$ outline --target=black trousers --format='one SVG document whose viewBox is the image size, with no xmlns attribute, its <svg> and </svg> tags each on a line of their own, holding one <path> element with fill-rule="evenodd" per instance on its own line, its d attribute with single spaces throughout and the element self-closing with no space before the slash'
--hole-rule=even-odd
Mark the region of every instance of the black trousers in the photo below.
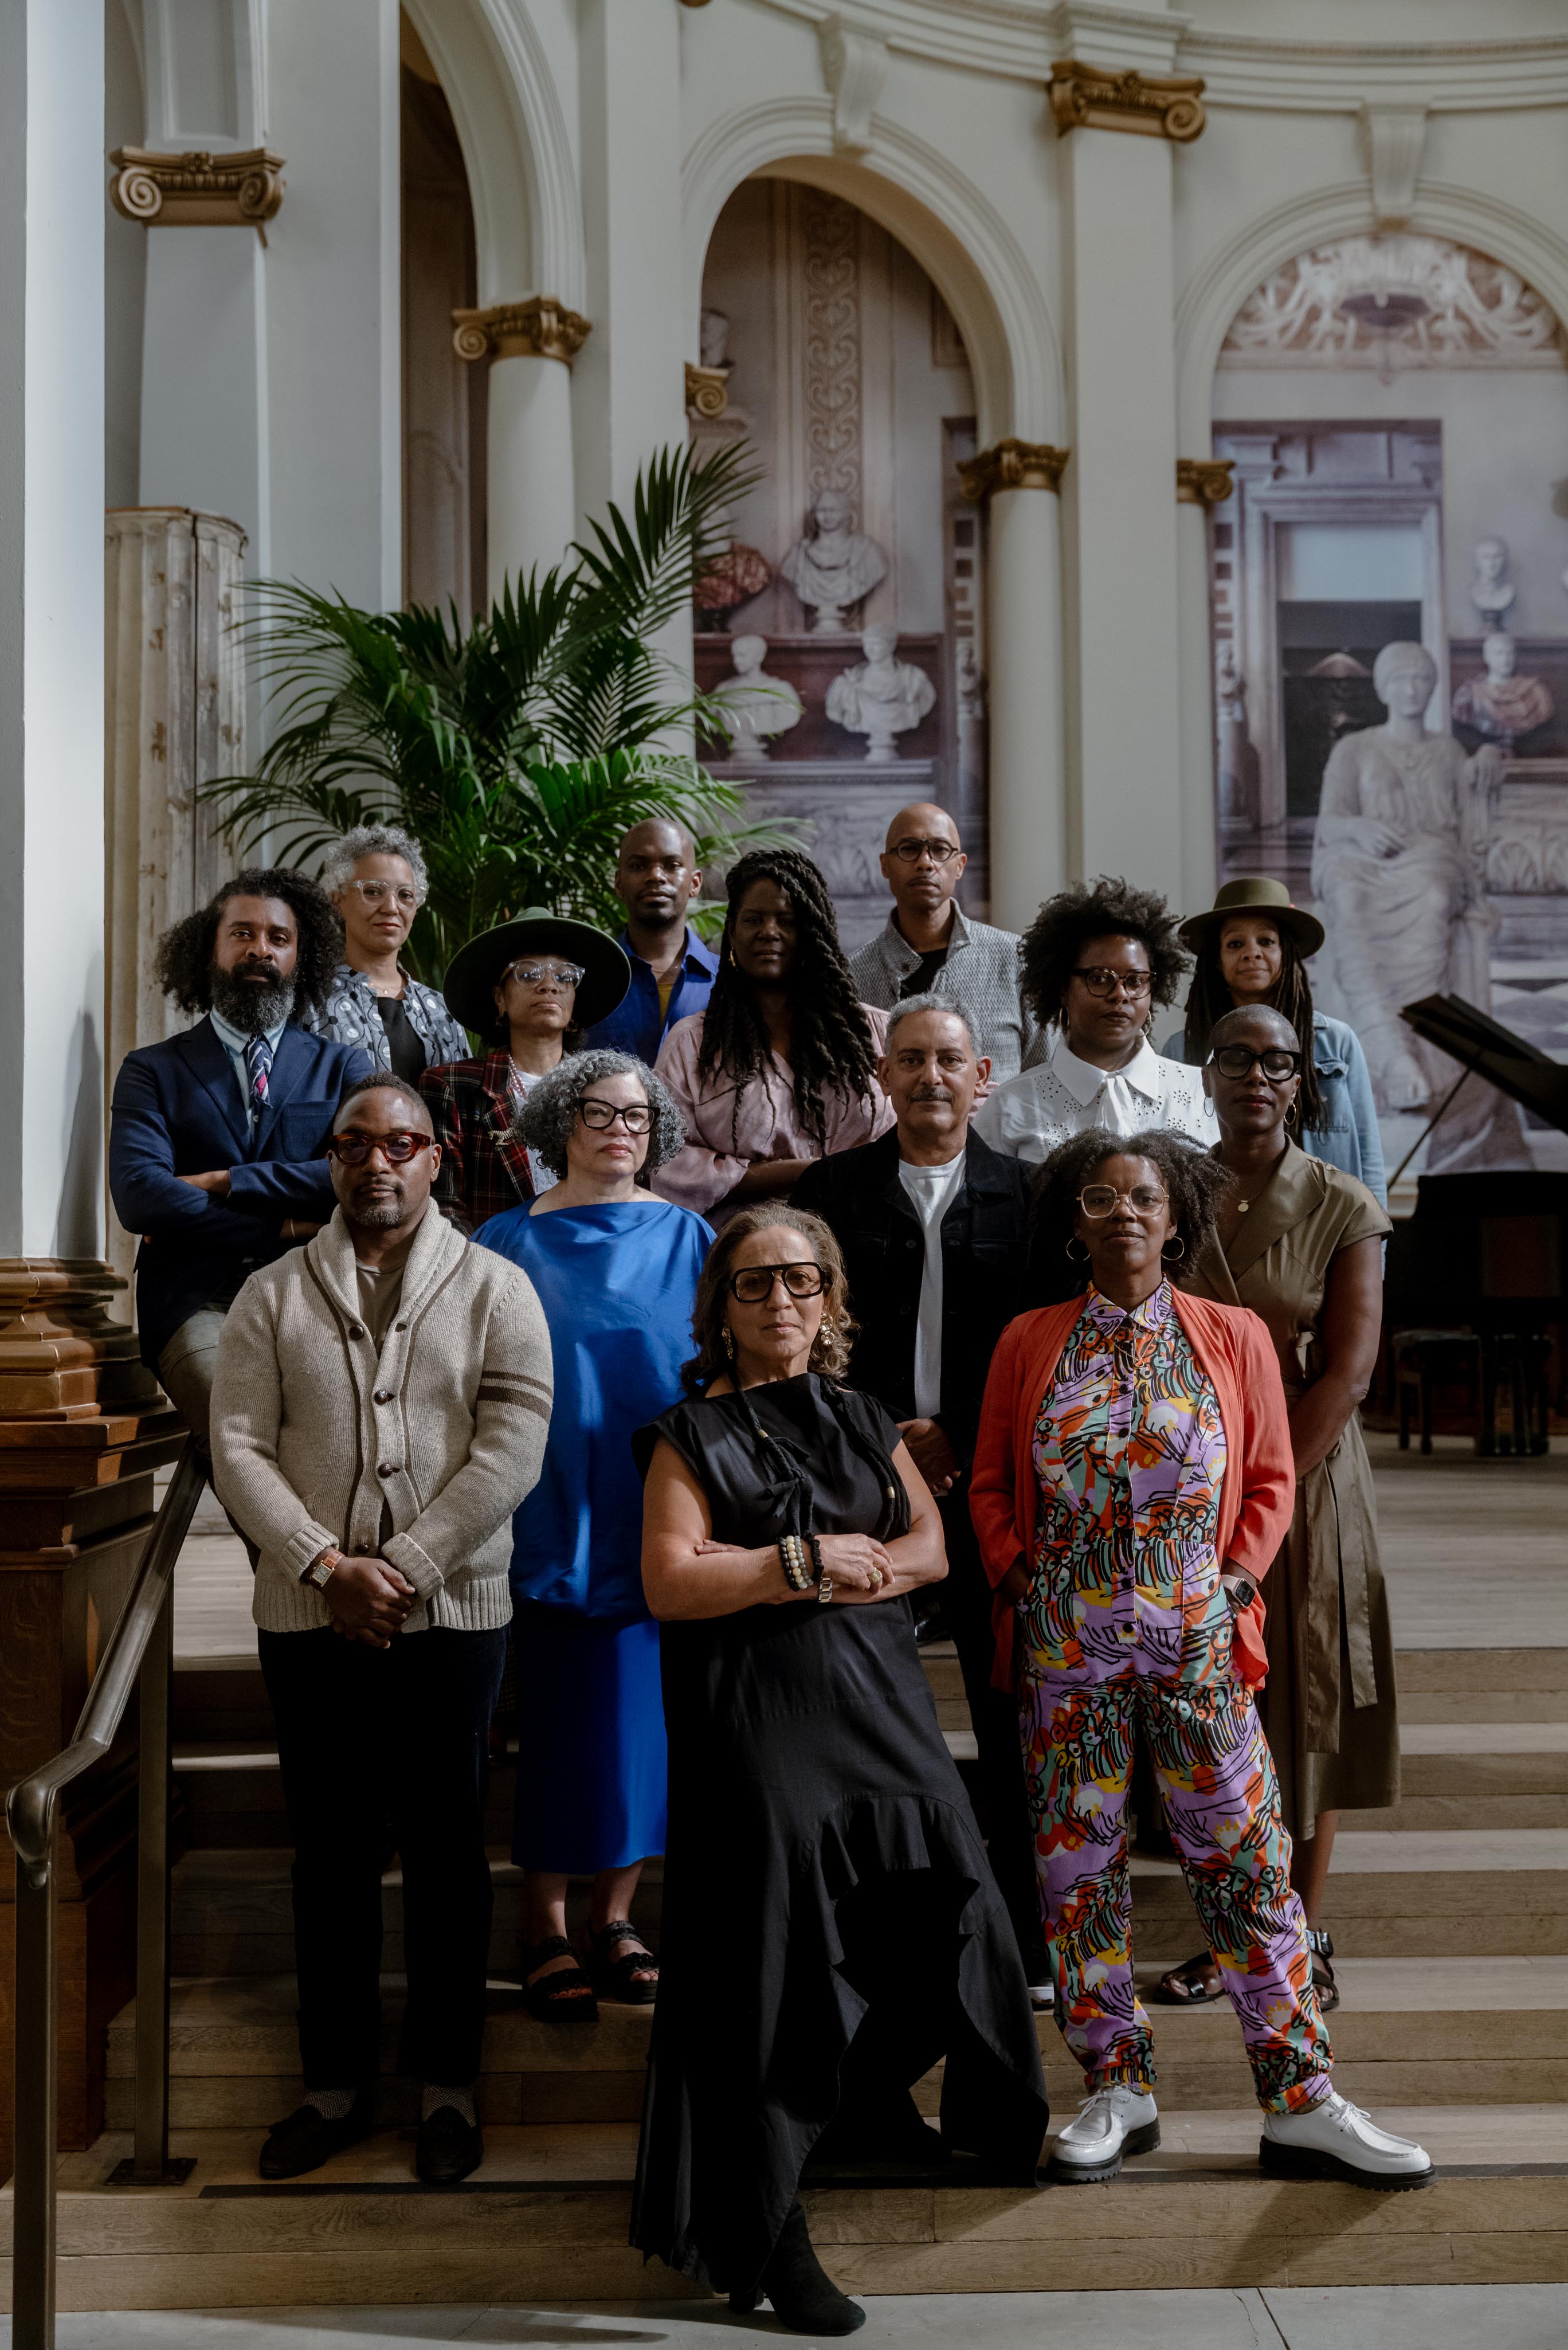
<svg viewBox="0 0 1568 2350">
<path fill-rule="evenodd" d="M 389 1822 L 402 1866 L 408 1996 L 397 2070 L 416 2080 L 457 2087 L 472 2082 L 480 2069 L 493 1892 L 483 1835 L 488 1734 L 504 1665 L 506 1633 L 439 1628 L 395 1637 L 388 1649 L 375 1649 L 325 1629 L 257 1636 L 261 1665 L 275 1721 L 284 1790 L 296 1851 L 292 1875 L 301 2059 L 306 2088 L 361 2087 L 378 2076 L 380 2031 L 381 1883 Z"/>
<path fill-rule="evenodd" d="M 943 1523 L 949 1565 L 948 1580 L 940 1586 L 943 1611 L 958 1653 L 977 1750 L 978 1805 L 993 1874 L 1009 1913 L 1029 1983 L 1049 1981 L 1034 1863 L 1033 1834 L 1027 1800 L 1018 1711 L 1012 1695 L 991 1685 L 996 1642 L 991 1621 L 992 1595 L 970 1516 L 967 1475 L 938 1504 Z"/>
</svg>

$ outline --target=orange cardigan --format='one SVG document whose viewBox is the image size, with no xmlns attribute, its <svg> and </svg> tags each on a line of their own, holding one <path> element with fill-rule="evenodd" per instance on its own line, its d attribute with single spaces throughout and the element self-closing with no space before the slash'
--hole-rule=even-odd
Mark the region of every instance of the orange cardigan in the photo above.
<svg viewBox="0 0 1568 2350">
<path fill-rule="evenodd" d="M 1228 1448 L 1214 1543 L 1220 1561 L 1261 1580 L 1284 1542 L 1293 1511 L 1295 1479 L 1285 1399 L 1275 1350 L 1263 1323 L 1253 1312 L 1198 1298 L 1172 1286 L 1172 1303 L 1198 1361 L 1214 1385 Z M 1013 1565 L 1032 1555 L 1039 1499 L 1033 1456 L 1035 1425 L 1067 1339 L 1084 1310 L 1081 1296 L 1015 1318 L 1002 1334 L 988 1377 L 971 1482 L 971 1512 L 988 1575 L 994 1588 Z M 1237 1673 L 1253 1688 L 1267 1678 L 1262 1597 L 1235 1620 L 1233 1648 Z M 997 1646 L 993 1682 L 1013 1689 L 1013 1608 L 998 1596 L 992 1607 Z"/>
</svg>

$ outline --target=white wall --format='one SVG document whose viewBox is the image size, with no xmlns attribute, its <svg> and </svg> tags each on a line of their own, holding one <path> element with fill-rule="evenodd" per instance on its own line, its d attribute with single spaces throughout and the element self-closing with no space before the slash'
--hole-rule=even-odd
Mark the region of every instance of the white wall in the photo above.
<svg viewBox="0 0 1568 2350">
<path fill-rule="evenodd" d="M 103 203 L 105 239 L 105 498 L 109 506 L 137 504 L 140 499 L 141 384 L 146 271 L 146 230 L 122 216 L 109 202 L 106 173 Z M 140 55 L 124 0 L 105 0 L 105 75 L 104 147 L 106 154 L 122 146 L 145 143 L 145 103 Z"/>
</svg>

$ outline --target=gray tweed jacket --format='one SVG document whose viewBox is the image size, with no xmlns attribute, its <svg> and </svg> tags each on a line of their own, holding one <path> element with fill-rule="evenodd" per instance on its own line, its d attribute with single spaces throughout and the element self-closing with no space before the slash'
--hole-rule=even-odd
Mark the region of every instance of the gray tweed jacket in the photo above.
<svg viewBox="0 0 1568 2350">
<path fill-rule="evenodd" d="M 1022 941 L 1017 934 L 971 918 L 954 905 L 953 927 L 946 962 L 933 978 L 931 993 L 962 1003 L 980 1030 L 982 1050 L 991 1056 L 993 1084 L 1050 1060 L 1049 1041 L 1020 998 L 1019 978 Z M 850 959 L 849 969 L 861 1001 L 888 1011 L 893 1007 L 922 959 L 899 931 L 892 914 L 882 931 Z"/>
</svg>

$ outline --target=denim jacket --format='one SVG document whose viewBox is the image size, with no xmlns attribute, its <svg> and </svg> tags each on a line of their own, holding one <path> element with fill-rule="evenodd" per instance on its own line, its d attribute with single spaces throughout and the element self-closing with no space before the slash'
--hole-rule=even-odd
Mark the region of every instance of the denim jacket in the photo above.
<svg viewBox="0 0 1568 2350">
<path fill-rule="evenodd" d="M 1314 1066 L 1323 1104 L 1322 1126 L 1302 1134 L 1300 1146 L 1305 1152 L 1360 1180 L 1386 1209 L 1386 1170 L 1379 1127 L 1367 1065 L 1358 1037 L 1350 1024 L 1314 1012 Z M 1186 1060 L 1184 1031 L 1178 1029 L 1162 1048 L 1165 1057 Z"/>
</svg>

